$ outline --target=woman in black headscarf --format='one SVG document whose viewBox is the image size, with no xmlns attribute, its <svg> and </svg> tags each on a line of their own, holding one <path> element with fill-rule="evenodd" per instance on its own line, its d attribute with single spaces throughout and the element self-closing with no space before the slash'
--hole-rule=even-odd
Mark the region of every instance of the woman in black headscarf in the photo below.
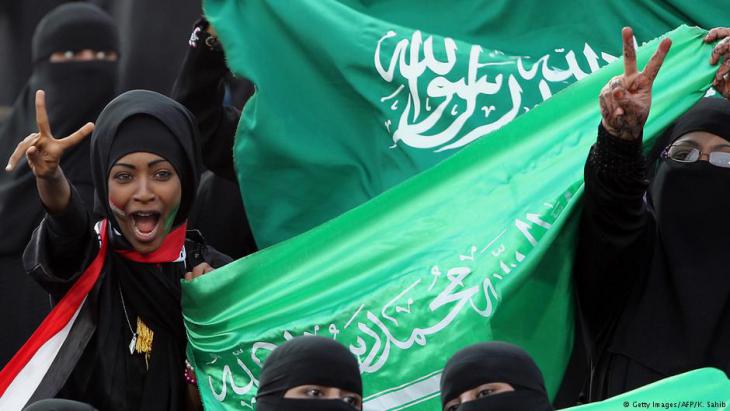
<svg viewBox="0 0 730 411">
<path fill-rule="evenodd" d="M 441 398 L 443 411 L 549 411 L 553 409 L 548 399 L 541 372 L 528 353 L 517 346 L 503 342 L 487 342 L 473 345 L 463 349 L 452 356 L 445 366 L 441 378 Z"/>
<path fill-rule="evenodd" d="M 116 90 L 118 41 L 117 30 L 110 17 L 97 7 L 79 2 L 60 6 L 49 13 L 37 26 L 33 40 L 33 73 L 13 106 L 12 112 L 0 127 L 0 158 L 7 159 L 23 137 L 36 130 L 34 96 L 36 90 L 41 89 L 48 91 L 48 114 L 56 132 L 66 136 L 97 116 L 101 110 L 114 96 Z M 34 229 L 43 217 L 44 211 L 36 193 L 35 177 L 26 162 L 22 162 L 14 173 L 0 173 L 0 272 L 0 300 L 4 309 L 13 309 L 14 315 L 3 316 L 0 325 L 4 332 L 0 333 L 0 368 L 5 364 L 50 310 L 48 295 L 27 276 L 21 262 L 22 252 Z M 89 169 L 89 143 L 83 142 L 66 153 L 62 161 L 66 176 L 77 188 L 83 201 L 92 201 L 93 189 Z"/>
<path fill-rule="evenodd" d="M 274 350 L 265 361 L 259 381 L 259 387 L 256 399 L 256 411 L 296 411 L 300 410 L 337 411 L 362 410 L 362 384 L 357 360 L 343 345 L 331 339 L 314 336 L 303 336 L 294 338 Z"/>
<path fill-rule="evenodd" d="M 646 162 L 642 154 L 642 133 L 651 103 L 651 85 L 663 58 L 653 58 L 642 73 L 637 70 L 631 30 L 624 31 L 625 74 L 612 79 L 602 92 L 600 100 L 603 116 L 596 143 L 591 150 L 585 169 L 585 195 L 575 273 L 579 300 L 585 325 L 592 339 L 590 401 L 601 400 L 679 373 L 702 367 L 715 367 L 730 373 L 730 271 L 726 260 L 727 234 L 730 230 L 726 214 L 730 206 L 730 104 L 726 99 L 704 98 L 666 130 L 656 143 L 654 161 Z M 665 54 L 670 45 L 665 40 L 657 54 Z"/>
<path fill-rule="evenodd" d="M 65 178 L 57 162 L 64 150 L 78 143 L 90 130 L 91 124 L 66 139 L 54 140 L 43 114 L 43 93 L 38 95 L 39 135 L 32 135 L 19 145 L 10 162 L 11 169 L 24 152 L 36 177 L 40 197 L 48 213 L 34 234 L 24 254 L 24 264 L 31 276 L 58 300 L 65 294 L 102 250 L 95 228 L 109 244 L 98 281 L 83 305 L 66 344 L 54 363 L 65 365 L 66 369 L 55 369 L 53 380 L 45 380 L 31 400 L 56 397 L 82 401 L 102 410 L 181 410 L 187 390 L 184 376 L 186 338 L 180 306 L 180 279 L 196 277 L 231 260 L 201 243 L 201 239 L 185 230 L 187 216 L 192 206 L 198 182 L 198 157 L 195 144 L 197 129 L 193 118 L 184 107 L 170 99 L 154 92 L 137 90 L 125 93 L 113 100 L 99 116 L 91 141 L 91 172 L 96 194 L 96 209 L 109 222 L 95 225 L 91 214 L 81 202 L 78 192 Z"/>
</svg>

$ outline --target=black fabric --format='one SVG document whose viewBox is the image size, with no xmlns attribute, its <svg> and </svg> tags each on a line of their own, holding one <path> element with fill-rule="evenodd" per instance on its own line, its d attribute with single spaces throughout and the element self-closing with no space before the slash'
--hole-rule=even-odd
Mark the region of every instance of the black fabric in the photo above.
<svg viewBox="0 0 730 411">
<path fill-rule="evenodd" d="M 188 108 L 198 120 L 201 152 L 203 162 L 207 171 L 203 174 L 194 209 L 189 218 L 190 227 L 198 229 L 203 233 L 210 244 L 234 258 L 239 258 L 255 252 L 257 248 L 247 219 L 241 192 L 238 185 L 233 162 L 233 146 L 237 125 L 241 114 L 238 108 L 224 103 L 226 92 L 226 84 L 230 85 L 231 74 L 226 66 L 224 54 L 221 50 L 209 48 L 205 42 L 211 36 L 203 29 L 208 26 L 206 20 L 202 19 L 196 23 L 190 45 L 181 69 L 172 91 L 173 98 Z M 247 79 L 237 79 L 246 85 L 248 92 L 235 102 L 243 105 L 253 92 L 253 86 Z M 213 208 L 217 212 L 210 212 Z"/>
<path fill-rule="evenodd" d="M 527 411 L 552 410 L 553 409 L 547 402 L 544 396 L 540 396 L 531 391 L 521 390 L 502 393 L 481 398 L 461 404 L 456 411 L 518 411 L 522 410 Z"/>
<path fill-rule="evenodd" d="M 441 395 L 442 407 L 448 402 L 456 398 L 466 391 L 488 383 L 502 382 L 510 384 L 519 394 L 506 397 L 515 399 L 510 401 L 501 399 L 505 394 L 496 394 L 479 400 L 480 407 L 464 408 L 469 403 L 465 403 L 458 409 L 491 410 L 552 410 L 546 391 L 543 378 L 539 369 L 528 353 L 515 345 L 503 342 L 484 342 L 467 347 L 459 351 L 447 361 L 441 376 Z M 498 404 L 509 404 L 508 408 L 502 407 Z"/>
<path fill-rule="evenodd" d="M 237 259 L 256 252 L 257 248 L 247 219 L 238 185 L 207 170 L 202 175 L 195 203 L 189 218 L 189 228 L 200 230 L 210 245 L 233 258 Z"/>
<path fill-rule="evenodd" d="M 352 411 L 357 409 L 341 400 L 333 399 L 309 399 L 305 400 L 297 399 L 287 399 L 279 397 L 265 397 L 256 400 L 255 411 Z"/>
<path fill-rule="evenodd" d="M 312 384 L 338 388 L 362 395 L 362 385 L 359 368 L 356 358 L 341 344 L 331 339 L 315 336 L 303 336 L 294 338 L 274 350 L 265 361 L 259 380 L 259 387 L 256 399 L 256 411 L 287 410 L 347 410 L 352 411 L 354 407 L 340 400 L 290 399 L 282 398 L 288 389 L 303 385 Z"/>
<path fill-rule="evenodd" d="M 22 266 L 21 255 L 34 229 L 42 218 L 44 212 L 36 191 L 35 178 L 24 157 L 12 173 L 0 172 L 0 273 L 0 304 L 5 310 L 12 308 L 16 315 L 3 317 L 0 327 L 14 332 L 0 333 L 0 366 L 4 366 L 49 311 L 48 295 L 26 276 Z M 57 137 L 65 137 L 89 121 L 94 121 L 105 104 L 113 98 L 116 88 L 117 66 L 115 62 L 80 62 L 54 63 L 44 60 L 34 63 L 33 73 L 14 105 L 11 114 L 0 126 L 0 159 L 5 163 L 20 141 L 29 134 L 37 131 L 35 112 L 35 90 L 42 89 L 46 91 L 46 104 L 53 133 Z M 48 39 L 40 28 L 53 23 L 57 32 L 69 33 L 78 30 L 84 35 L 102 39 L 116 50 L 114 27 L 106 14 L 94 6 L 69 4 L 58 7 L 41 21 L 34 42 L 45 45 L 47 40 L 62 51 L 70 47 L 65 38 Z M 60 164 L 67 178 L 74 184 L 85 202 L 92 202 L 93 191 L 89 168 L 89 143 L 87 139 L 65 153 Z M 100 31 L 91 32 L 76 25 L 67 26 L 63 24 L 71 20 L 88 23 Z M 71 17 L 80 7 L 85 11 L 80 16 Z"/>
<path fill-rule="evenodd" d="M 730 231 L 730 221 L 724 215 L 730 208 L 730 193 L 725 188 L 730 182 L 730 170 L 712 165 L 704 161 L 683 164 L 667 159 L 661 163 L 649 189 L 657 228 L 652 262 L 646 281 L 644 298 L 637 299 L 632 308 L 635 314 L 627 316 L 617 330 L 616 346 L 640 359 L 648 366 L 666 375 L 671 375 L 702 366 L 711 366 L 730 371 L 730 281 L 728 263 L 724 257 L 727 247 L 727 235 Z M 640 343 L 630 336 L 640 332 L 645 334 Z"/>
<path fill-rule="evenodd" d="M 643 159 L 640 146 L 635 142 L 633 151 L 618 151 L 619 139 L 600 129 L 598 143 L 593 147 L 585 168 L 586 191 L 575 271 L 576 286 L 595 349 L 595 378 L 592 385 L 591 400 L 604 399 L 676 374 L 702 367 L 715 367 L 730 373 L 730 280 L 724 259 L 725 235 L 729 227 L 724 214 L 730 205 L 730 197 L 724 188 L 730 181 L 730 170 L 713 166 L 704 161 L 683 164 L 667 159 L 654 164 Z M 730 103 L 723 99 L 704 99 L 666 130 L 656 144 L 650 159 L 654 159 L 667 145 L 688 132 L 708 131 L 726 139 L 730 138 Z M 602 144 L 602 140 L 613 140 L 613 144 Z M 655 174 L 650 184 L 647 174 Z M 616 164 L 628 165 L 619 169 Z"/>
<path fill-rule="evenodd" d="M 696 131 L 705 131 L 720 136 L 730 136 L 730 125 L 727 120 L 730 116 L 730 106 L 725 98 L 703 98 L 682 116 L 681 121 L 676 122 L 671 125 L 657 138 L 648 155 L 648 163 L 650 176 L 654 176 L 655 166 L 659 159 L 661 154 L 666 147 L 685 134 Z"/>
<path fill-rule="evenodd" d="M 196 30 L 193 45 L 189 48 L 171 94 L 173 98 L 188 108 L 199 120 L 202 156 L 205 167 L 217 175 L 237 183 L 237 179 L 233 161 L 233 145 L 237 127 L 241 114 L 240 110 L 232 106 L 224 105 L 225 89 L 225 79 L 229 72 L 225 62 L 225 57 L 222 51 L 212 50 L 205 45 L 205 41 L 210 35 L 203 30 Z"/>
<path fill-rule="evenodd" d="M 86 404 L 75 401 L 59 399 L 48 399 L 39 401 L 32 404 L 23 409 L 23 411 L 96 411 L 96 408 Z"/>
<path fill-rule="evenodd" d="M 179 157 L 177 150 L 181 146 L 185 157 L 185 165 L 180 168 L 188 170 L 180 174 L 182 189 L 182 197 L 180 207 L 173 223 L 174 227 L 186 220 L 193 204 L 199 180 L 198 171 L 200 162 L 197 146 L 197 126 L 193 117 L 187 109 L 175 101 L 156 92 L 141 90 L 133 90 L 122 94 L 107 105 L 98 118 L 91 140 L 91 157 L 92 175 L 96 192 L 96 209 L 113 220 L 113 215 L 108 205 L 107 181 L 109 169 L 115 160 L 113 149 L 117 138 L 132 138 L 132 143 L 137 142 L 134 134 L 119 135 L 119 129 L 124 122 L 133 117 L 139 118 L 152 117 L 167 128 L 169 131 L 148 136 L 158 141 L 142 144 L 149 149 L 160 150 L 154 154 L 164 156 L 166 152 Z M 122 143 L 121 147 L 129 147 L 127 143 Z M 150 124 L 143 120 L 139 120 L 144 124 Z M 116 228 L 116 221 L 111 222 Z"/>
<path fill-rule="evenodd" d="M 60 6 L 48 13 L 38 25 L 35 32 L 32 45 L 32 59 L 34 64 L 48 59 L 53 52 L 78 51 L 86 49 L 98 51 L 112 51 L 119 52 L 119 44 L 118 31 L 111 17 L 96 6 L 85 3 L 76 2 Z"/>
<path fill-rule="evenodd" d="M 99 281 L 86 302 L 92 305 L 93 334 L 77 348 L 83 353 L 72 369 L 65 369 L 66 380 L 54 395 L 61 398 L 83 401 L 103 410 L 169 410 L 180 409 L 184 389 L 183 370 L 185 339 L 179 305 L 179 279 L 185 270 L 181 263 L 152 265 L 130 262 L 116 254 L 109 252 Z M 79 227 L 90 220 L 87 213 L 77 221 L 71 217 L 81 214 L 74 196 L 63 219 L 48 215 L 36 232 L 25 253 L 25 264 L 31 275 L 58 300 L 73 284 L 98 251 L 98 244 L 95 233 L 88 226 L 79 233 Z M 149 373 L 142 355 L 131 355 L 127 346 L 132 336 L 127 324 L 121 301 L 120 290 L 124 295 L 128 314 L 135 330 L 137 315 L 154 331 L 153 347 Z M 75 261 L 80 268 L 73 272 L 64 262 Z M 154 301 L 149 301 L 150 294 L 154 294 Z M 170 328 L 162 330 L 161 323 Z"/>
</svg>

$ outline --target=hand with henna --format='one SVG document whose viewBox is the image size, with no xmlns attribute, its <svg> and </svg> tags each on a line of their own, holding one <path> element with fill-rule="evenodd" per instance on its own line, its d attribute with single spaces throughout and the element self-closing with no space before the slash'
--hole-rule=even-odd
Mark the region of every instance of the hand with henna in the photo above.
<svg viewBox="0 0 730 411">
<path fill-rule="evenodd" d="M 718 92 L 726 98 L 730 99 L 730 28 L 719 27 L 711 29 L 704 39 L 704 43 L 711 43 L 718 40 L 721 40 L 714 48 L 710 57 L 710 64 L 715 65 L 722 60 L 722 64 L 719 66 L 712 84 Z"/>
<path fill-rule="evenodd" d="M 60 167 L 60 162 L 64 152 L 70 148 L 78 144 L 92 132 L 94 128 L 93 123 L 87 123 L 74 133 L 62 139 L 56 139 L 52 134 L 47 113 L 44 92 L 40 89 L 36 94 L 36 117 L 38 132 L 29 135 L 17 145 L 6 166 L 6 172 L 13 172 L 24 155 L 32 171 L 36 178 L 36 182 L 40 198 L 47 210 L 52 213 L 59 213 L 65 210 L 70 198 L 70 187 Z"/>
<path fill-rule="evenodd" d="M 660 43 L 656 51 L 647 64 L 643 71 L 638 71 L 632 30 L 629 26 L 622 29 L 624 65 L 624 74 L 611 79 L 601 92 L 599 98 L 602 117 L 602 125 L 611 134 L 626 140 L 632 140 L 641 138 L 643 127 L 650 113 L 652 85 L 671 46 L 671 40 L 667 38 Z"/>
</svg>

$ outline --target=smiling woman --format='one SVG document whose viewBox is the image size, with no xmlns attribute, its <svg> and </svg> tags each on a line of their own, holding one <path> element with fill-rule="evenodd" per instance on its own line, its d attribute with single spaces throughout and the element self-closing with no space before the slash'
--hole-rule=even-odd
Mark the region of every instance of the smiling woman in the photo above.
<svg viewBox="0 0 730 411">
<path fill-rule="evenodd" d="M 44 92 L 37 93 L 38 130 L 20 143 L 9 161 L 8 170 L 12 171 L 24 154 L 36 178 L 39 196 L 48 213 L 34 234 L 24 254 L 25 268 L 57 301 L 67 297 L 80 278 L 85 278 L 94 261 L 102 261 L 98 279 L 66 339 L 69 349 L 60 351 L 58 355 L 69 357 L 53 362 L 49 372 L 54 377 L 42 381 L 32 399 L 56 397 L 82 401 L 103 410 L 179 410 L 192 403 L 185 378 L 185 356 L 186 338 L 180 305 L 180 279 L 199 276 L 231 260 L 206 246 L 196 234 L 186 231 L 186 223 L 198 182 L 195 122 L 187 110 L 177 103 L 157 93 L 138 90 L 125 93 L 113 100 L 98 118 L 96 128 L 90 123 L 63 140 L 53 138 L 45 109 Z M 96 226 L 74 187 L 66 180 L 59 164 L 64 151 L 83 140 L 92 130 L 91 147 L 91 172 L 96 195 L 96 212 L 107 218 Z M 23 367 L 21 354 L 11 361 L 14 369 Z"/>
</svg>

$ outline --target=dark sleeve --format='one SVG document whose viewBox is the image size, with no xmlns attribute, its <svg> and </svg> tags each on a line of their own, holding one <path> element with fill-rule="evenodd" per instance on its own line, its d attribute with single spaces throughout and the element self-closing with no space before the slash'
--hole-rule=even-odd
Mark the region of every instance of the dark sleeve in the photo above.
<svg viewBox="0 0 730 411">
<path fill-rule="evenodd" d="M 621 309 L 633 285 L 637 283 L 637 276 L 642 275 L 649 250 L 647 250 L 650 220 L 643 198 L 649 183 L 646 178 L 646 164 L 641 151 L 641 138 L 634 141 L 623 140 L 608 133 L 603 127 L 599 126 L 597 143 L 591 149 L 584 171 L 585 181 L 584 207 L 581 218 L 575 272 L 575 278 L 580 306 L 590 335 L 595 338 Z"/>
<path fill-rule="evenodd" d="M 77 190 L 71 185 L 71 197 L 69 205 L 63 213 L 58 215 L 47 214 L 35 230 L 23 254 L 23 262 L 25 270 L 47 291 L 58 301 L 74 283 L 98 252 L 99 248 L 98 240 L 90 220 L 90 213 L 81 199 Z"/>
<path fill-rule="evenodd" d="M 211 36 L 197 25 L 180 72 L 176 80 L 171 94 L 173 98 L 190 110 L 197 118 L 200 131 L 200 146 L 205 167 L 217 175 L 232 181 L 236 181 L 233 159 L 233 146 L 235 134 L 241 113 L 234 107 L 224 105 L 225 90 L 224 79 L 228 72 L 223 51 L 206 45 L 206 39 Z"/>
<path fill-rule="evenodd" d="M 232 258 L 225 254 L 208 245 L 200 230 L 188 230 L 186 234 L 186 241 L 185 245 L 187 253 L 186 258 L 186 270 L 189 271 L 194 267 L 204 262 L 206 262 L 214 268 L 219 268 L 233 261 Z"/>
<path fill-rule="evenodd" d="M 209 264 L 214 268 L 219 268 L 233 261 L 233 259 L 227 255 L 217 250 L 211 246 L 206 246 L 205 257 L 205 261 Z"/>
</svg>

